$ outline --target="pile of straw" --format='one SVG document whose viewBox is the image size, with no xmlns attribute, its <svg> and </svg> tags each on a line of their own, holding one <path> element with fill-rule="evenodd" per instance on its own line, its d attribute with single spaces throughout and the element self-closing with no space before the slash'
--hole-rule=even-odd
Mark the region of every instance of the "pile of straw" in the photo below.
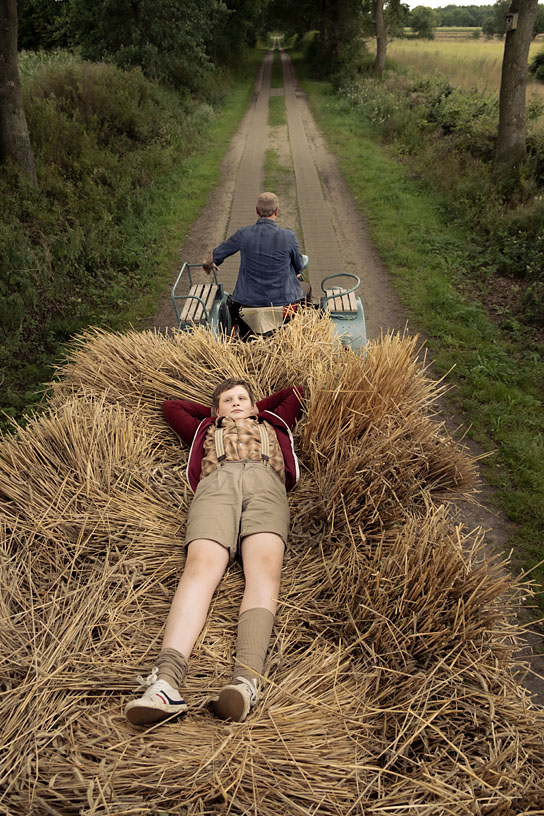
<svg viewBox="0 0 544 816">
<path fill-rule="evenodd" d="M 507 617 L 512 582 L 500 563 L 482 558 L 483 534 L 456 526 L 451 499 L 470 495 L 475 482 L 475 465 L 450 438 L 433 410 L 440 390 L 419 360 L 416 340 L 390 335 L 370 345 L 364 358 L 342 350 L 325 319 L 310 313 L 300 316 L 272 340 L 245 344 L 217 341 L 201 328 L 193 333 L 91 333 L 79 339 L 54 388 L 50 410 L 4 440 L 0 449 L 2 621 L 0 724 L 2 735 L 0 812 L 14 816 L 33 814 L 232 814 L 236 816 L 347 816 L 351 814 L 526 814 L 544 809 L 544 719 L 520 684 L 513 657 L 520 633 Z M 251 380 L 259 397 L 295 382 L 305 385 L 304 416 L 295 434 L 303 471 L 300 486 L 291 494 L 292 534 L 262 701 L 244 724 L 216 721 L 207 700 L 229 677 L 243 579 L 238 565 L 231 567 L 213 600 L 210 616 L 193 655 L 185 695 L 191 709 L 184 719 L 142 731 L 126 723 L 122 709 L 136 688 L 135 675 L 152 670 L 169 604 L 183 565 L 182 534 L 190 494 L 183 479 L 187 452 L 163 420 L 159 405 L 165 397 L 208 401 L 217 382 L 234 374 Z"/>
</svg>

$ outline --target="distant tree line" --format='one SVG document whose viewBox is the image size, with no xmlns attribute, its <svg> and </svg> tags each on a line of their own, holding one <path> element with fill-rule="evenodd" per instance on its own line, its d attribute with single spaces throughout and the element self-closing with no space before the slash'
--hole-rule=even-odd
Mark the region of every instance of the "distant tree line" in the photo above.
<svg viewBox="0 0 544 816">
<path fill-rule="evenodd" d="M 511 6 L 511 0 L 496 0 L 495 4 L 478 6 L 470 5 L 450 5 L 433 9 L 423 5 L 415 7 L 408 15 L 407 24 L 417 36 L 422 38 L 433 39 L 436 28 L 443 27 L 469 27 L 480 28 L 484 36 L 501 38 L 505 37 L 505 20 Z M 544 33 L 544 5 L 538 4 L 533 33 L 533 37 L 540 33 Z"/>
<path fill-rule="evenodd" d="M 450 5 L 435 9 L 437 16 L 439 26 L 466 27 L 481 27 L 488 18 L 493 15 L 494 5 L 488 5 L 477 6 L 473 5 Z"/>
</svg>

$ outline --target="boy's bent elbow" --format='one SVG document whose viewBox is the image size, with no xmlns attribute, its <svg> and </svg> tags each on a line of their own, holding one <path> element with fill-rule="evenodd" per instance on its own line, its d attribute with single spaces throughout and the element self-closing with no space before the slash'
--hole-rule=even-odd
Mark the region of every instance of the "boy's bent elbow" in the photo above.
<svg viewBox="0 0 544 816">
<path fill-rule="evenodd" d="M 162 403 L 162 411 L 165 418 L 168 423 L 172 426 L 180 416 L 181 412 L 179 404 L 179 401 L 173 400 L 167 400 Z"/>
<path fill-rule="evenodd" d="M 162 411 L 168 425 L 186 442 L 190 442 L 194 433 L 195 420 L 187 414 L 180 400 L 167 400 L 162 403 Z"/>
</svg>

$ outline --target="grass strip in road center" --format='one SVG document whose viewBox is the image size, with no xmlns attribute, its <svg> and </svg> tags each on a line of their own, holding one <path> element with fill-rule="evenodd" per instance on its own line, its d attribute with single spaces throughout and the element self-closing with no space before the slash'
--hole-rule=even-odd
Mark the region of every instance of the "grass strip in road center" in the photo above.
<svg viewBox="0 0 544 816">
<path fill-rule="evenodd" d="M 284 96 L 270 96 L 269 103 L 268 122 L 270 127 L 275 127 L 287 124 L 287 117 L 286 113 L 285 100 Z"/>
</svg>

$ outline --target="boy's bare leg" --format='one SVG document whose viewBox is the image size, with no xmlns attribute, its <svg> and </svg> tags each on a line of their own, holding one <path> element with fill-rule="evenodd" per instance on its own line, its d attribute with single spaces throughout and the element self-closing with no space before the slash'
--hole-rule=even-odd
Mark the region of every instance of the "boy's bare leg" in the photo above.
<svg viewBox="0 0 544 816">
<path fill-rule="evenodd" d="M 157 658 L 155 670 L 144 683 L 148 688 L 141 697 L 128 703 L 125 710 L 128 720 L 135 725 L 149 725 L 174 715 L 182 714 L 187 710 L 187 706 L 179 691 L 183 685 L 188 668 L 188 658 L 205 622 L 212 596 L 226 568 L 229 558 L 229 552 L 215 541 L 200 539 L 191 542 L 188 548 L 185 568 L 173 599 L 168 617 L 161 651 Z"/>
<path fill-rule="evenodd" d="M 175 649 L 188 659 L 205 622 L 213 594 L 228 565 L 229 557 L 228 551 L 216 541 L 204 539 L 196 539 L 188 545 L 185 567 L 171 604 L 163 638 L 162 648 Z"/>
<path fill-rule="evenodd" d="M 276 534 L 264 532 L 247 536 L 242 541 L 242 558 L 245 580 L 245 589 L 240 608 L 240 615 L 250 609 L 258 607 L 267 609 L 274 615 L 276 611 L 285 546 L 281 537 Z"/>
<path fill-rule="evenodd" d="M 225 686 L 213 704 L 216 715 L 224 719 L 243 720 L 257 699 L 257 689 L 259 677 L 262 673 L 273 626 L 279 590 L 284 551 L 284 544 L 280 536 L 270 533 L 260 533 L 245 537 L 242 543 L 242 558 L 245 577 L 245 589 L 240 610 L 236 648 L 236 657 L 232 683 Z"/>
</svg>

